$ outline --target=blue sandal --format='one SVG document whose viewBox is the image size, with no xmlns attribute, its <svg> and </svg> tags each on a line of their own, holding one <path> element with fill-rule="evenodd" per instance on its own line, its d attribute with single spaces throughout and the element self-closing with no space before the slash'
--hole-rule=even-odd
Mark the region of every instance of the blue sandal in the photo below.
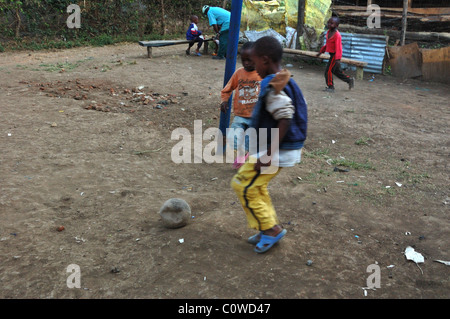
<svg viewBox="0 0 450 319">
<path fill-rule="evenodd" d="M 257 244 L 254 250 L 254 251 L 258 253 L 262 253 L 266 252 L 275 244 L 284 237 L 288 230 L 284 229 L 275 237 L 262 234 L 261 233 L 261 238 L 259 242 Z"/>
<path fill-rule="evenodd" d="M 263 233 L 262 231 L 260 232 L 259 233 L 252 236 L 247 239 L 248 243 L 255 245 L 260 241 L 261 237 L 261 236 Z"/>
</svg>

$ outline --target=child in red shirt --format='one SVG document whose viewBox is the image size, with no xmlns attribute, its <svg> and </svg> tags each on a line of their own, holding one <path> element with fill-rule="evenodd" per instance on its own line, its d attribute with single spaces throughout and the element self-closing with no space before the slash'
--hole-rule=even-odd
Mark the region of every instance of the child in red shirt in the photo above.
<svg viewBox="0 0 450 319">
<path fill-rule="evenodd" d="M 327 65 L 325 73 L 325 78 L 327 86 L 324 91 L 334 92 L 333 74 L 348 84 L 350 91 L 354 86 L 354 78 L 350 77 L 343 72 L 340 65 L 340 61 L 342 57 L 342 39 L 340 34 L 337 28 L 339 25 L 339 17 L 331 17 L 327 23 L 328 31 L 326 35 L 326 43 L 321 49 L 317 55 L 318 56 L 323 53 L 327 52 L 331 55 Z"/>
</svg>

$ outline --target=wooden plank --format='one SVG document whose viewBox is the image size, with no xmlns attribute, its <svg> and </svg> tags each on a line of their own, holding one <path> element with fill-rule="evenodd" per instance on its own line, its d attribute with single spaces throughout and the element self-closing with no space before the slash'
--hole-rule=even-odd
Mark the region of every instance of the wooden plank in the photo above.
<svg viewBox="0 0 450 319">
<path fill-rule="evenodd" d="M 450 7 L 439 7 L 435 8 L 414 8 L 408 9 L 408 13 L 412 14 L 421 15 L 450 15 Z M 368 7 L 362 6 L 338 6 L 334 5 L 331 10 L 346 11 L 355 11 L 366 12 Z M 403 8 L 386 8 L 384 7 L 379 9 L 383 12 L 395 12 L 402 13 Z"/>
<path fill-rule="evenodd" d="M 407 45 L 394 47 L 388 47 L 389 54 L 390 58 L 389 63 L 391 67 L 392 73 L 395 76 L 403 78 L 417 77 L 422 75 L 421 66 L 422 68 L 422 57 L 417 43 L 412 43 Z"/>
<path fill-rule="evenodd" d="M 445 22 L 450 21 L 450 15 L 410 15 L 408 11 L 408 18 L 411 19 L 419 20 L 423 22 Z M 371 14 L 365 11 L 361 12 L 351 12 L 335 10 L 335 13 L 342 17 L 367 17 Z M 381 12 L 378 17 L 385 18 L 396 18 L 401 19 L 403 14 L 399 13 L 391 13 Z"/>
<path fill-rule="evenodd" d="M 430 81 L 434 81 L 444 83 L 450 83 L 450 47 L 444 47 L 446 48 L 434 49 L 420 49 L 422 56 L 422 80 Z"/>
<path fill-rule="evenodd" d="M 147 54 L 148 58 L 152 58 L 152 48 L 155 47 L 161 47 L 175 45 L 183 44 L 187 44 L 191 42 L 192 41 L 186 40 L 155 40 L 151 41 L 139 41 L 138 44 L 144 47 L 147 47 Z M 208 54 L 208 42 L 213 40 L 211 37 L 210 39 L 206 39 L 204 40 L 203 51 L 205 55 Z"/>
<path fill-rule="evenodd" d="M 342 24 L 339 26 L 339 30 L 351 33 L 372 34 L 383 35 L 387 35 L 393 38 L 397 38 L 399 39 L 401 35 L 401 31 L 389 30 L 377 29 L 375 28 L 369 29 L 366 27 L 359 27 L 351 25 L 346 24 Z M 446 32 L 410 32 L 406 31 L 406 39 L 414 41 L 429 41 L 450 42 L 450 33 Z"/>
<path fill-rule="evenodd" d="M 158 47 L 174 45 L 181 44 L 186 44 L 190 42 L 191 41 L 185 40 L 156 40 L 152 41 L 139 41 L 139 44 L 142 46 L 149 47 Z"/>
<path fill-rule="evenodd" d="M 289 49 L 286 48 L 282 50 L 286 53 L 301 55 L 318 58 L 323 59 L 328 59 L 330 58 L 329 54 L 321 54 L 320 56 L 316 56 L 318 52 L 301 50 Z M 354 65 L 358 67 L 363 67 L 369 64 L 366 62 L 349 59 L 345 58 L 341 58 L 341 62 L 344 63 Z"/>
</svg>

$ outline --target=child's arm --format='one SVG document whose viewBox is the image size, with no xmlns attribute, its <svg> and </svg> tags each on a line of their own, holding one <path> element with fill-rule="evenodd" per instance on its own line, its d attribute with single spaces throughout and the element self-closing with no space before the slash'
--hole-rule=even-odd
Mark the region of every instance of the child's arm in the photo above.
<svg viewBox="0 0 450 319">
<path fill-rule="evenodd" d="M 341 59 L 343 54 L 342 39 L 341 35 L 338 33 L 336 33 L 335 36 L 337 36 L 336 41 L 336 47 L 335 58 L 336 60 L 340 60 Z"/>
<path fill-rule="evenodd" d="M 282 91 L 278 93 L 276 88 L 272 88 L 268 94 L 266 98 L 266 109 L 278 123 L 277 122 L 277 127 L 276 134 L 271 137 L 271 146 L 267 151 L 267 155 L 270 159 L 275 153 L 279 151 L 279 146 L 281 142 L 285 136 L 289 128 L 291 120 L 295 111 L 291 98 Z M 259 158 L 254 166 L 255 170 L 259 171 L 262 167 L 272 165 L 271 160 L 261 162 Z M 274 151 L 272 154 L 272 149 Z"/>
<path fill-rule="evenodd" d="M 230 79 L 227 84 L 221 91 L 221 111 L 225 113 L 226 112 L 227 112 L 228 105 L 228 101 L 231 96 L 231 95 L 235 89 L 236 89 L 238 84 L 238 80 L 236 72 L 235 72 Z"/>
<path fill-rule="evenodd" d="M 321 55 L 321 54 L 326 52 L 326 45 L 327 44 L 323 45 L 319 52 L 318 52 L 316 56 L 317 56 L 317 57 Z M 328 33 L 328 31 L 325 36 L 326 38 Z"/>
<path fill-rule="evenodd" d="M 323 53 L 325 53 L 326 47 L 326 45 L 324 45 L 317 54 L 317 56 L 319 56 Z"/>
</svg>

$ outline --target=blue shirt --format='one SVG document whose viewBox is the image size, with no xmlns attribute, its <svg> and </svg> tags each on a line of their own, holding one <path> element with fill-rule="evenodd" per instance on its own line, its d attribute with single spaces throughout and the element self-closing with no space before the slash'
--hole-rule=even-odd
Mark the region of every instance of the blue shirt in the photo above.
<svg viewBox="0 0 450 319">
<path fill-rule="evenodd" d="M 222 8 L 218 7 L 210 7 L 208 11 L 207 16 L 209 21 L 209 25 L 211 26 L 215 24 L 216 24 L 221 27 L 221 31 L 224 30 L 222 31 L 229 30 L 231 13 L 228 11 Z"/>
</svg>

